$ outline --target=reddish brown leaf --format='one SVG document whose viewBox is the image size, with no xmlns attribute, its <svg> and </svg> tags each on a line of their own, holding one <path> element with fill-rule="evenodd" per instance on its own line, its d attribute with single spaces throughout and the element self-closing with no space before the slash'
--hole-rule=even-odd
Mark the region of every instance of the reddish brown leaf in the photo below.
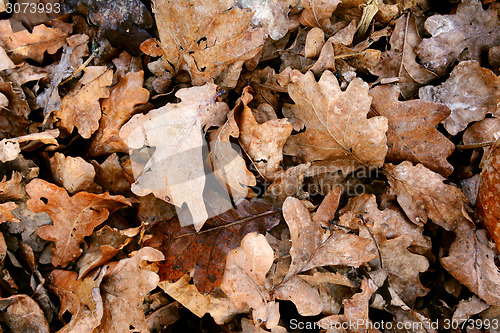
<svg viewBox="0 0 500 333">
<path fill-rule="evenodd" d="M 490 151 L 489 155 L 483 162 L 481 176 L 476 205 L 479 217 L 500 250 L 500 190 L 499 186 L 500 182 L 500 141 L 497 141 Z"/>
<path fill-rule="evenodd" d="M 452 173 L 453 167 L 446 159 L 454 150 L 455 145 L 436 129 L 436 126 L 450 115 L 450 109 L 442 104 L 416 100 L 402 102 L 398 101 L 399 90 L 392 86 L 377 86 L 369 92 L 373 98 L 372 109 L 376 115 L 386 116 L 390 125 L 387 134 L 388 151 L 386 161 L 392 163 L 397 163 L 407 160 L 417 163 L 421 163 L 428 168 L 445 176 Z"/>
<path fill-rule="evenodd" d="M 40 227 L 37 232 L 41 238 L 55 242 L 56 246 L 53 250 L 52 264 L 55 266 L 65 266 L 79 257 L 82 252 L 80 245 L 83 241 L 84 237 L 92 234 L 94 228 L 106 220 L 110 213 L 124 206 L 132 204 L 122 196 L 112 196 L 107 193 L 97 195 L 85 192 L 80 192 L 71 197 L 68 194 L 64 189 L 38 178 L 30 182 L 26 187 L 26 191 L 30 195 L 31 199 L 27 201 L 28 208 L 36 213 L 41 212 L 47 212 L 52 219 L 53 225 Z"/>
<path fill-rule="evenodd" d="M 220 285 L 224 271 L 226 254 L 231 250 L 239 246 L 242 239 L 247 233 L 256 232 L 263 233 L 276 225 L 279 221 L 279 212 L 263 202 L 258 200 L 250 201 L 243 201 L 234 209 L 208 220 L 201 231 L 196 233 L 193 227 L 180 227 L 177 217 L 170 220 L 156 224 L 151 230 L 153 237 L 146 241 L 146 245 L 160 249 L 165 255 L 165 262 L 162 262 L 159 273 L 162 280 L 175 281 L 194 268 L 194 283 L 201 293 L 207 293 Z"/>
</svg>

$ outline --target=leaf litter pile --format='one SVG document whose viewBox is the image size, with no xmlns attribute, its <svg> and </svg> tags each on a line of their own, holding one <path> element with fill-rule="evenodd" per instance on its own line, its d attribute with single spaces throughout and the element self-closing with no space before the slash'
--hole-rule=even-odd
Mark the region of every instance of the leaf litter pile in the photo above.
<svg viewBox="0 0 500 333">
<path fill-rule="evenodd" d="M 62 0 L 60 15 L 4 13 L 0 22 L 0 174 L 0 329 L 6 332 L 306 332 L 500 332 L 500 273 L 498 269 L 500 242 L 500 79 L 500 3 L 489 0 L 436 1 L 422 0 L 116 0 Z"/>
</svg>

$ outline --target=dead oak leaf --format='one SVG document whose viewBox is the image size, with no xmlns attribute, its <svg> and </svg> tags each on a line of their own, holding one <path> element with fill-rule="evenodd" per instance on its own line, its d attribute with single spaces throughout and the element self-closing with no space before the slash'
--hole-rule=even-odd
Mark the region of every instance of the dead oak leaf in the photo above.
<svg viewBox="0 0 500 333">
<path fill-rule="evenodd" d="M 419 91 L 419 97 L 424 100 L 446 104 L 451 109 L 451 113 L 449 117 L 442 121 L 445 128 L 450 134 L 455 135 L 466 128 L 469 123 L 482 120 L 487 113 L 495 114 L 500 108 L 500 78 L 495 75 L 491 70 L 481 67 L 476 61 L 463 61 L 456 66 L 451 73 L 449 78 L 439 86 L 428 86 L 422 87 Z"/>
<path fill-rule="evenodd" d="M 280 314 L 278 304 L 272 300 L 266 287 L 266 275 L 273 263 L 274 259 L 274 255 L 273 250 L 264 236 L 256 233 L 249 233 L 241 240 L 241 247 L 231 250 L 227 256 L 227 262 L 222 283 L 221 288 L 237 307 L 243 307 L 246 305 L 253 309 L 253 316 L 254 324 L 259 325 L 264 323 L 269 330 L 278 325 Z"/>
<path fill-rule="evenodd" d="M 275 119 L 269 120 L 261 124 L 257 123 L 252 111 L 247 105 L 253 98 L 251 94 L 248 90 L 244 90 L 242 98 L 243 108 L 240 114 L 236 114 L 236 121 L 238 124 L 240 131 L 239 141 L 245 151 L 265 178 L 273 181 L 276 177 L 280 170 L 280 164 L 283 158 L 282 150 L 287 139 L 292 132 L 293 128 L 290 122 L 286 119 Z"/>
<path fill-rule="evenodd" d="M 22 294 L 18 294 L 5 298 L 0 298 L 0 319 L 10 328 L 12 332 L 22 332 L 45 333 L 51 332 L 50 331 L 48 323 L 39 305 L 29 296 Z"/>
<path fill-rule="evenodd" d="M 425 23 L 425 28 L 433 36 L 423 40 L 418 46 L 416 51 L 424 66 L 440 75 L 444 74 L 448 66 L 456 60 L 473 60 L 480 61 L 482 52 L 495 45 L 500 42 L 500 27 L 496 11 L 492 8 L 488 10 L 483 10 L 481 3 L 477 0 L 467 0 L 461 2 L 457 7 L 456 13 L 452 15 L 435 15 L 428 18 Z"/>
<path fill-rule="evenodd" d="M 86 192 L 80 192 L 71 197 L 68 194 L 64 189 L 38 178 L 31 181 L 26 187 L 26 191 L 31 198 L 27 202 L 28 208 L 36 213 L 43 212 L 47 212 L 53 221 L 53 225 L 47 225 L 39 227 L 37 231 L 38 235 L 43 239 L 55 242 L 55 247 L 53 251 L 52 265 L 63 267 L 78 258 L 82 252 L 80 245 L 83 241 L 84 237 L 92 234 L 94 228 L 106 220 L 110 213 L 118 209 L 131 204 L 128 200 L 121 196 L 112 196 L 107 193 L 97 195 Z"/>
<path fill-rule="evenodd" d="M 175 72 L 184 69 L 190 72 L 193 85 L 201 85 L 220 75 L 228 66 L 235 62 L 240 71 L 244 61 L 253 58 L 263 48 L 266 32 L 264 28 L 251 28 L 250 23 L 253 16 L 253 12 L 238 7 L 235 0 L 213 1 L 198 0 L 192 1 L 185 0 L 179 1 L 155 0 L 153 8 L 165 60 L 169 62 Z"/>
<path fill-rule="evenodd" d="M 158 275 L 147 267 L 146 262 L 158 262 L 164 259 L 163 254 L 159 251 L 149 247 L 143 247 L 132 255 L 132 257 L 108 264 L 109 267 L 104 275 L 100 290 L 103 302 L 103 316 L 100 326 L 95 329 L 95 332 L 118 333 L 131 331 L 148 332 L 145 315 L 142 306 L 146 295 L 158 285 L 159 279 Z"/>
<path fill-rule="evenodd" d="M 303 8 L 300 18 L 300 24 L 311 27 L 316 27 L 320 28 L 326 32 L 330 33 L 334 32 L 334 27 L 331 22 L 330 19 L 333 13 L 341 1 L 339 0 L 301 0 L 301 5 Z"/>
<path fill-rule="evenodd" d="M 81 157 L 65 156 L 57 151 L 54 156 L 49 159 L 52 175 L 56 184 L 65 188 L 70 194 L 74 194 L 80 191 L 85 191 L 94 192 L 97 190 L 101 190 L 98 185 L 94 183 L 94 178 L 96 174 L 93 165 L 87 162 Z"/>
<path fill-rule="evenodd" d="M 192 222 L 198 231 L 212 214 L 205 205 L 203 193 L 207 180 L 203 158 L 203 149 L 207 147 L 202 129 L 215 125 L 220 126 L 223 122 L 228 109 L 225 103 L 217 102 L 217 85 L 210 83 L 203 86 L 181 89 L 174 94 L 181 99 L 181 103 L 170 103 L 158 109 L 150 111 L 146 114 L 138 114 L 132 117 L 120 130 L 120 136 L 128 146 L 131 157 L 133 174 L 135 181 L 131 188 L 133 193 L 139 196 L 144 196 L 151 193 L 156 197 L 180 207 L 185 203 L 192 217 L 182 221 L 185 225 Z M 143 160 L 142 165 L 137 161 Z"/>
<path fill-rule="evenodd" d="M 49 274 L 49 288 L 59 297 L 61 304 L 59 315 L 61 317 L 66 311 L 72 314 L 71 321 L 62 328 L 59 332 L 63 333 L 76 332 L 90 332 L 100 325 L 103 314 L 103 302 L 99 290 L 104 275 L 106 270 L 95 270 L 92 274 L 83 279 L 78 279 L 78 274 L 72 271 L 54 270 Z"/>
<path fill-rule="evenodd" d="M 445 176 L 450 175 L 453 171 L 453 166 L 445 159 L 453 153 L 455 145 L 437 130 L 436 126 L 450 115 L 450 110 L 446 105 L 419 100 L 414 100 L 402 102 L 398 100 L 399 91 L 397 87 L 389 86 L 377 86 L 369 91 L 373 99 L 371 109 L 376 116 L 384 116 L 388 119 L 389 127 L 387 134 L 388 151 L 386 161 L 392 163 L 397 163 L 407 160 L 416 163 L 421 163 L 428 168 Z"/>
<path fill-rule="evenodd" d="M 101 109 L 99 101 L 101 98 L 105 98 L 109 96 L 109 91 L 108 86 L 112 85 L 113 72 L 104 66 L 91 66 L 84 69 L 84 75 L 70 93 L 63 98 L 59 110 L 54 112 L 54 116 L 61 121 L 59 125 L 69 134 L 73 131 L 75 126 L 83 138 L 89 139 L 94 132 L 98 129 L 101 116 Z"/>
<path fill-rule="evenodd" d="M 25 29 L 14 33 L 9 20 L 1 20 L 0 25 L 0 41 L 1 45 L 7 52 L 11 53 L 11 58 L 15 61 L 19 61 L 23 59 L 31 59 L 40 63 L 43 61 L 44 53 L 54 54 L 66 43 L 65 39 L 70 31 L 66 31 L 67 27 L 63 26 L 50 28 L 42 24 L 34 27 L 31 33 Z"/>
<path fill-rule="evenodd" d="M 398 202 L 406 214 L 412 222 L 418 225 L 423 225 L 429 217 L 436 224 L 447 230 L 455 230 L 463 219 L 468 218 L 465 208 L 466 199 L 462 192 L 453 186 L 442 183 L 446 179 L 438 174 L 433 172 L 420 164 L 413 166 L 411 162 L 405 161 L 398 165 L 386 164 L 383 171 L 387 175 L 390 186 L 390 192 L 396 195 Z"/>
<path fill-rule="evenodd" d="M 500 206 L 499 201 L 500 191 L 498 185 L 500 181 L 500 141 L 497 141 L 491 149 L 488 155 L 482 162 L 482 171 L 480 175 L 480 181 L 476 205 L 479 218 L 486 228 L 497 246 L 497 248 L 500 248 Z"/>
<path fill-rule="evenodd" d="M 371 102 L 371 98 L 368 94 L 368 84 L 357 78 L 352 81 L 343 93 L 340 89 L 338 81 L 330 71 L 325 71 L 318 82 L 315 81 L 313 73 L 309 72 L 304 75 L 295 70 L 290 73 L 291 82 L 288 86 L 290 96 L 295 102 L 290 111 L 293 118 L 299 119 L 307 127 L 304 132 L 290 136 L 284 147 L 284 154 L 296 156 L 305 161 L 344 159 L 356 164 L 372 167 L 382 166 L 387 151 L 386 134 L 388 123 L 385 117 L 366 118 Z"/>
<path fill-rule="evenodd" d="M 147 102 L 149 98 L 149 92 L 142 87 L 144 79 L 144 71 L 137 72 L 128 72 L 110 91 L 109 97 L 103 100 L 102 105 L 102 111 L 103 115 L 100 121 L 99 127 L 95 133 L 92 139 L 90 151 L 93 156 L 107 155 L 115 152 L 128 153 L 128 147 L 119 136 L 119 131 L 122 125 L 125 124 L 134 113 L 134 107 L 139 104 L 143 104 Z"/>
<path fill-rule="evenodd" d="M 319 266 L 336 265 L 341 265 L 357 267 L 364 263 L 376 258 L 375 254 L 365 249 L 370 241 L 362 238 L 354 234 L 350 234 L 343 230 L 335 230 L 331 232 L 325 232 L 321 226 L 321 222 L 319 217 L 311 219 L 310 214 L 303 202 L 295 198 L 290 197 L 285 200 L 283 207 L 283 216 L 290 230 L 290 235 L 292 246 L 290 250 L 292 261 L 288 272 L 285 277 L 284 282 L 285 282 L 298 274 Z M 334 212 L 338 203 L 338 198 L 331 209 Z M 340 196 L 342 191 L 336 191 L 335 195 Z M 320 213 L 321 217 L 325 214 Z"/>
<path fill-rule="evenodd" d="M 20 220 L 16 218 L 12 212 L 12 210 L 16 209 L 18 207 L 16 203 L 15 203 L 11 201 L 9 202 L 1 203 L 0 206 L 0 223 L 3 223 L 8 221 L 15 222 L 20 222 Z"/>
<path fill-rule="evenodd" d="M 351 329 L 347 332 L 368 332 L 373 333 L 378 331 L 368 328 L 371 323 L 369 317 L 369 303 L 372 295 L 378 288 L 371 279 L 363 279 L 361 282 L 361 292 L 354 294 L 351 298 L 343 300 L 344 308 L 344 315 L 333 315 L 323 318 L 318 322 L 319 326 L 324 328 L 333 327 L 337 324 L 345 325 L 344 323 L 361 323 L 358 325 L 348 325 Z"/>
<path fill-rule="evenodd" d="M 474 231 L 468 223 L 464 223 L 455 231 L 456 239 L 451 245 L 447 255 L 440 258 L 442 266 L 454 277 L 461 283 L 466 286 L 473 292 L 489 304 L 498 306 L 500 303 L 500 275 L 495 260 L 495 254 L 487 239 L 485 230 L 480 230 Z"/>
<path fill-rule="evenodd" d="M 224 271 L 226 254 L 231 250 L 239 246 L 242 238 L 247 234 L 251 232 L 263 233 L 279 223 L 279 212 L 263 202 L 258 200 L 250 202 L 244 200 L 236 208 L 209 219 L 205 224 L 203 229 L 197 233 L 191 226 L 181 228 L 177 217 L 165 222 L 157 223 L 151 230 L 153 237 L 147 240 L 145 244 L 161 250 L 165 255 L 165 261 L 161 264 L 159 273 L 162 280 L 173 282 L 194 270 L 193 282 L 201 293 L 207 293 L 220 285 Z"/>
<path fill-rule="evenodd" d="M 398 84 L 401 90 L 401 95 L 405 98 L 410 98 L 416 94 L 420 86 L 436 78 L 436 74 L 426 69 L 416 61 L 416 54 L 415 49 L 421 40 L 417 30 L 415 16 L 407 15 L 402 15 L 396 22 L 395 27 L 390 39 L 391 49 L 382 53 L 381 58 L 378 64 L 370 69 L 371 74 L 378 75 L 380 79 L 399 77 Z"/>
</svg>

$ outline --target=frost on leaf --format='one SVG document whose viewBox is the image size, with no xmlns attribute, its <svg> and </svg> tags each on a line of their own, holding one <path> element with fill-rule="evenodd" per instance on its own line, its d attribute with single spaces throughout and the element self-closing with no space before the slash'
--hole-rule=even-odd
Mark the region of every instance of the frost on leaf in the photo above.
<svg viewBox="0 0 500 333">
<path fill-rule="evenodd" d="M 297 121 L 302 122 L 306 128 L 304 132 L 291 136 L 286 143 L 284 149 L 284 154 L 296 156 L 304 161 L 345 159 L 355 164 L 371 167 L 380 167 L 383 163 L 387 152 L 386 133 L 388 126 L 387 118 L 380 116 L 366 119 L 370 108 L 371 98 L 368 94 L 368 85 L 360 79 L 356 78 L 349 85 L 345 91 L 341 91 L 338 81 L 330 71 L 325 71 L 316 83 L 313 73 L 309 72 L 304 75 L 294 69 L 290 75 L 292 83 L 288 85 L 289 95 L 295 102 L 290 111 L 292 124 Z"/>
<path fill-rule="evenodd" d="M 439 86 L 425 86 L 419 90 L 419 97 L 430 102 L 436 102 L 445 104 L 451 109 L 451 113 L 449 117 L 442 121 L 445 128 L 450 134 L 455 135 L 466 128 L 469 123 L 483 119 L 487 113 L 495 114 L 499 109 L 500 97 L 500 79 L 490 70 L 482 67 L 475 61 L 464 61 L 457 65 L 453 70 L 448 80 Z"/>
<path fill-rule="evenodd" d="M 80 192 L 71 197 L 67 194 L 66 190 L 38 178 L 32 181 L 26 186 L 26 190 L 31 199 L 27 201 L 28 208 L 36 213 L 43 212 L 47 212 L 53 221 L 53 225 L 47 225 L 39 227 L 37 231 L 38 235 L 43 239 L 55 242 L 55 247 L 53 251 L 52 265 L 65 267 L 65 266 L 80 256 L 82 252 L 80 245 L 83 241 L 85 236 L 90 236 L 93 232 L 94 228 L 106 220 L 110 213 L 118 209 L 131 204 L 128 200 L 121 196 L 112 196 L 107 193 L 97 195 L 86 192 Z"/>
<path fill-rule="evenodd" d="M 416 51 L 422 62 L 427 68 L 443 76 L 448 66 L 457 60 L 473 60 L 480 61 L 481 57 L 481 53 L 500 42 L 500 26 L 498 20 L 496 11 L 492 9 L 484 11 L 481 4 L 478 0 L 464 0 L 458 6 L 455 14 L 451 15 L 435 15 L 428 18 L 425 22 L 425 28 L 433 36 L 423 40 L 418 46 Z"/>
<path fill-rule="evenodd" d="M 156 0 L 153 3 L 157 26 L 165 60 L 169 62 L 175 72 L 184 69 L 190 72 L 193 85 L 201 85 L 220 75 L 224 69 L 234 63 L 237 71 L 241 70 L 243 62 L 254 57 L 263 48 L 266 31 L 262 28 L 251 28 L 250 24 L 252 20 L 253 14 L 250 10 L 237 7 L 236 0 L 225 0 L 221 1 L 209 0 L 182 1 Z"/>
</svg>

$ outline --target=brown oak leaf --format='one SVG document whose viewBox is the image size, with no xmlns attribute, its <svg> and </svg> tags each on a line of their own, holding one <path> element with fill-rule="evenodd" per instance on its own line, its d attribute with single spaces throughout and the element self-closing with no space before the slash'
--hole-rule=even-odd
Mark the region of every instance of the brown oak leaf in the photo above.
<svg viewBox="0 0 500 333">
<path fill-rule="evenodd" d="M 55 247 L 53 251 L 52 265 L 63 267 L 80 256 L 82 252 L 80 245 L 83 241 L 84 237 L 92 234 L 94 228 L 106 220 L 110 213 L 118 209 L 131 204 L 128 200 L 121 196 L 112 196 L 107 193 L 97 195 L 86 192 L 80 192 L 71 197 L 67 194 L 66 190 L 55 185 L 38 178 L 36 178 L 26 185 L 26 191 L 31 198 L 27 201 L 28 208 L 36 213 L 43 212 L 47 212 L 53 221 L 53 225 L 47 225 L 39 227 L 37 231 L 38 235 L 43 239 L 55 242 Z"/>
<path fill-rule="evenodd" d="M 401 95 L 405 98 L 409 98 L 413 96 L 418 92 L 418 88 L 423 85 L 436 78 L 436 74 L 426 69 L 416 61 L 416 54 L 415 49 L 421 40 L 417 30 L 415 16 L 411 15 L 402 15 L 396 22 L 395 27 L 390 39 L 390 49 L 382 53 L 380 61 L 377 65 L 370 69 L 371 74 L 378 75 L 380 79 L 399 77 L 398 84 L 401 91 Z"/>
<path fill-rule="evenodd" d="M 419 91 L 419 98 L 428 101 L 442 103 L 448 106 L 451 110 L 451 115 L 442 122 L 445 128 L 450 134 L 455 135 L 466 128 L 469 123 L 483 119 L 487 113 L 493 114 L 499 110 L 500 92 L 500 78 L 496 76 L 490 69 L 483 68 L 475 61 L 465 61 L 460 63 L 455 67 L 446 81 L 439 86 L 428 86 L 422 87 Z"/>
<path fill-rule="evenodd" d="M 247 305 L 252 308 L 254 324 L 257 325 L 264 323 L 269 330 L 278 325 L 280 315 L 278 304 L 272 300 L 266 287 L 266 275 L 273 263 L 274 259 L 274 255 L 273 250 L 264 236 L 256 233 L 249 233 L 241 240 L 241 247 L 231 250 L 227 256 L 227 262 L 222 283 L 221 288 L 237 307 L 243 307 Z"/>
<path fill-rule="evenodd" d="M 371 98 L 368 94 L 368 85 L 360 79 L 356 78 L 349 85 L 346 91 L 342 92 L 334 75 L 329 71 L 325 71 L 316 83 L 313 73 L 309 72 L 304 75 L 294 69 L 290 75 L 292 83 L 288 85 L 290 97 L 297 103 L 290 109 L 292 117 L 300 120 L 307 127 L 304 132 L 290 136 L 284 147 L 284 154 L 296 156 L 305 161 L 344 159 L 351 161 L 352 163 L 372 167 L 382 166 L 387 151 L 386 134 L 388 123 L 385 117 L 366 118 L 371 102 Z"/>
<path fill-rule="evenodd" d="M 67 311 L 72 314 L 71 321 L 62 328 L 59 332 L 63 333 L 76 332 L 91 332 L 100 325 L 103 315 L 103 301 L 99 289 L 102 282 L 103 276 L 106 272 L 106 269 L 93 271 L 95 272 L 83 279 L 78 279 L 78 273 L 71 271 L 57 270 L 53 270 L 49 276 L 49 288 L 59 297 L 61 304 L 59 315 L 60 317 Z"/>
<path fill-rule="evenodd" d="M 74 194 L 80 191 L 84 191 L 95 192 L 100 187 L 94 183 L 94 178 L 96 174 L 93 165 L 87 162 L 81 157 L 65 156 L 57 151 L 54 156 L 49 159 L 52 175 L 56 184 L 65 188 L 70 194 Z"/>
<path fill-rule="evenodd" d="M 500 248 L 500 204 L 499 200 L 500 192 L 498 185 L 500 182 L 500 141 L 496 141 L 485 160 L 482 163 L 482 169 L 476 205 L 479 218 L 486 228 L 497 246 L 497 248 Z"/>
<path fill-rule="evenodd" d="M 406 214 L 412 222 L 418 225 L 422 225 L 427 222 L 427 217 L 435 223 L 447 230 L 455 230 L 459 224 L 464 218 L 468 218 L 465 208 L 466 198 L 460 190 L 452 186 L 442 183 L 446 179 L 438 174 L 433 172 L 420 164 L 413 166 L 411 162 L 405 161 L 398 165 L 386 164 L 383 171 L 387 175 L 390 186 L 390 192 L 396 195 L 398 202 Z"/>
<path fill-rule="evenodd" d="M 126 123 L 135 112 L 134 107 L 139 104 L 145 104 L 149 99 L 149 93 L 146 89 L 142 88 L 144 77 L 143 71 L 137 72 L 129 72 L 110 90 L 109 97 L 103 100 L 101 108 L 103 115 L 100 120 L 99 127 L 92 138 L 90 150 L 92 156 L 97 156 L 106 155 L 117 152 L 128 153 L 128 147 L 119 136 L 119 131 L 122 125 Z"/>
<path fill-rule="evenodd" d="M 453 153 L 455 145 L 437 130 L 436 126 L 450 115 L 450 110 L 446 105 L 419 100 L 414 100 L 402 102 L 398 100 L 399 90 L 393 86 L 377 86 L 369 91 L 373 99 L 371 109 L 376 116 L 384 116 L 388 119 L 389 127 L 387 134 L 388 151 L 385 162 L 397 163 L 407 160 L 416 163 L 421 163 L 428 168 L 445 176 L 450 175 L 453 171 L 453 166 L 445 159 Z"/>
<path fill-rule="evenodd" d="M 449 248 L 448 254 L 440 259 L 443 266 L 449 273 L 473 292 L 489 304 L 498 306 L 500 303 L 500 275 L 495 260 L 495 256 L 492 245 L 488 242 L 485 230 L 480 230 L 474 231 L 472 227 L 467 223 L 462 223 L 456 231 L 456 238 Z"/>
<path fill-rule="evenodd" d="M 283 158 L 282 150 L 285 143 L 294 128 L 287 119 L 273 119 L 260 124 L 256 120 L 251 110 L 247 104 L 253 99 L 250 91 L 247 88 L 243 93 L 242 99 L 243 109 L 240 114 L 236 114 L 236 118 L 240 131 L 239 141 L 242 147 L 265 178 L 273 181 L 276 177 L 280 170 L 280 164 Z"/>
<path fill-rule="evenodd" d="M 173 67 L 174 72 L 184 69 L 189 71 L 193 85 L 201 85 L 220 75 L 229 66 L 233 65 L 233 70 L 239 72 L 244 61 L 252 58 L 259 53 L 264 44 L 266 32 L 264 28 L 251 28 L 250 23 L 254 14 L 249 10 L 238 8 L 235 0 L 213 1 L 198 0 L 192 1 L 185 0 L 179 1 L 155 0 L 153 7 L 164 57 Z"/>
<path fill-rule="evenodd" d="M 31 59 L 40 63 L 43 61 L 44 53 L 55 54 L 62 46 L 66 44 L 66 36 L 73 30 L 64 24 L 50 28 L 42 24 L 35 27 L 31 33 L 25 29 L 17 32 L 13 32 L 11 24 L 9 20 L 0 20 L 0 41 L 1 45 L 6 51 L 11 53 L 11 56 L 14 61 L 19 61 L 23 59 Z"/>
<path fill-rule="evenodd" d="M 12 332 L 22 332 L 45 333 L 50 332 L 49 325 L 39 305 L 29 296 L 22 294 L 18 294 L 5 298 L 0 298 L 0 319 L 9 327 Z"/>
<path fill-rule="evenodd" d="M 337 6 L 341 1 L 339 0 L 301 0 L 301 6 L 304 8 L 301 13 L 300 19 L 300 23 L 306 26 L 312 27 L 316 27 L 320 28 L 326 32 L 330 33 L 334 32 L 334 27 L 331 22 L 330 19 Z"/>
<path fill-rule="evenodd" d="M 113 74 L 112 70 L 107 70 L 106 66 L 91 66 L 84 69 L 85 73 L 78 83 L 69 94 L 65 96 L 62 100 L 60 108 L 54 112 L 54 116 L 60 120 L 60 125 L 69 135 L 73 130 L 75 126 L 83 138 L 89 139 L 94 132 L 98 129 L 101 116 L 101 109 L 99 99 L 109 97 L 109 87 L 112 83 Z"/>
<path fill-rule="evenodd" d="M 425 22 L 425 28 L 433 36 L 423 40 L 418 46 L 416 50 L 424 66 L 440 75 L 444 74 L 448 66 L 456 60 L 475 60 L 480 61 L 482 51 L 500 43 L 500 27 L 495 9 L 483 10 L 481 3 L 477 0 L 463 0 L 458 6 L 455 14 L 451 15 L 435 15 L 428 18 Z"/>
<path fill-rule="evenodd" d="M 95 332 L 110 333 L 118 333 L 131 331 L 148 332 L 143 306 L 144 299 L 149 292 L 158 286 L 159 279 L 158 275 L 153 271 L 154 267 L 148 267 L 145 262 L 158 262 L 164 259 L 163 254 L 159 251 L 149 247 L 143 247 L 132 255 L 132 257 L 123 259 L 118 262 L 109 263 L 101 285 L 101 294 L 103 302 L 103 316 L 100 326 L 96 328 Z"/>
<path fill-rule="evenodd" d="M 144 244 L 161 250 L 165 255 L 166 260 L 161 265 L 159 273 L 162 280 L 175 281 L 194 268 L 193 282 L 201 293 L 207 293 L 220 285 L 224 271 L 226 254 L 231 250 L 239 246 L 241 240 L 247 233 L 254 232 L 264 233 L 279 223 L 279 212 L 258 199 L 251 202 L 244 200 L 237 207 L 220 215 L 207 220 L 202 230 L 196 233 L 192 226 L 180 227 L 177 217 L 165 222 L 157 223 L 150 231 L 154 236 Z"/>
</svg>

